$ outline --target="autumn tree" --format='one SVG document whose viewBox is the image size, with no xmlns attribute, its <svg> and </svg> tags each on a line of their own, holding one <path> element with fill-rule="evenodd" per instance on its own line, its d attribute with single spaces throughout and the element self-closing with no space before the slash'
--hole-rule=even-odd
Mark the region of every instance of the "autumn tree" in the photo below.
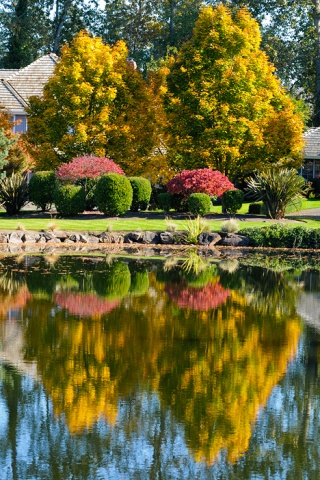
<svg viewBox="0 0 320 480">
<path fill-rule="evenodd" d="M 24 138 L 20 134 L 16 134 L 12 131 L 15 123 L 10 120 L 9 114 L 2 110 L 0 113 L 0 172 L 5 172 L 9 174 L 13 171 L 17 172 L 29 169 L 32 162 L 31 158 L 27 152 L 27 144 Z"/>
<path fill-rule="evenodd" d="M 123 168 L 126 174 L 140 174 L 141 161 L 152 152 L 157 142 L 157 131 L 155 127 L 155 118 L 152 89 L 148 87 L 142 76 L 127 60 L 128 52 L 124 42 L 120 41 L 114 46 L 105 45 L 100 38 L 91 36 L 84 31 L 78 34 L 71 43 L 64 46 L 61 53 L 61 59 L 56 67 L 54 75 L 45 87 L 43 98 L 30 98 L 28 139 L 34 147 L 34 156 L 38 166 L 42 169 L 52 169 L 64 162 L 68 162 L 73 158 L 84 154 L 110 157 Z"/>
<path fill-rule="evenodd" d="M 217 8 L 207 7 L 202 9 L 194 30 L 192 39 L 183 46 L 167 78 L 168 91 L 165 97 L 165 103 L 170 125 L 169 154 L 172 166 L 177 169 L 211 168 L 216 169 L 233 179 L 240 174 L 261 168 L 267 164 L 281 163 L 285 165 L 300 166 L 301 160 L 303 122 L 295 104 L 281 86 L 279 80 L 274 74 L 274 67 L 269 63 L 266 55 L 260 48 L 261 38 L 258 24 L 245 9 L 234 11 L 220 4 Z"/>
</svg>

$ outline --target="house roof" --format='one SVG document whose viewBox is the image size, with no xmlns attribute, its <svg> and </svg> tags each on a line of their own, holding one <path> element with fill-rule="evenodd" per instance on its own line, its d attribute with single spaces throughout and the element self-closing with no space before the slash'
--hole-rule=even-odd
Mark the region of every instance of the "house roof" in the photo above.
<svg viewBox="0 0 320 480">
<path fill-rule="evenodd" d="M 13 69 L 9 69 L 0 70 L 0 105 L 12 114 L 23 114 L 28 103 L 28 98 L 32 96 L 42 96 L 43 88 L 49 78 L 53 73 L 54 68 L 57 63 L 58 59 L 56 55 L 51 53 L 40 58 L 28 66 L 18 70 Z"/>
<path fill-rule="evenodd" d="M 307 159 L 320 159 L 320 127 L 315 127 L 317 128 L 310 128 L 304 135 L 305 144 L 304 153 L 304 157 Z"/>
</svg>

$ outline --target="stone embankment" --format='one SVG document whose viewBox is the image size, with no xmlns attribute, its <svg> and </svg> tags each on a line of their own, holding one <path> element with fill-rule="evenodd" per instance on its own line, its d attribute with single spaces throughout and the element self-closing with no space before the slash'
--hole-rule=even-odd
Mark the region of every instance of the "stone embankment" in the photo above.
<svg viewBox="0 0 320 480">
<path fill-rule="evenodd" d="M 0 244 L 6 244 L 19 246 L 33 244 L 37 246 L 63 243 L 64 245 L 83 244 L 138 244 L 161 245 L 184 245 L 189 243 L 185 233 L 163 231 L 165 232 L 143 231 L 138 231 L 125 233 L 117 232 L 111 232 L 93 233 L 95 232 L 80 233 L 51 230 L 36 232 L 15 230 L 10 232 L 0 232 Z M 216 246 L 248 246 L 249 240 L 247 237 L 231 233 L 213 233 L 205 232 L 198 236 L 198 245 L 211 247 Z"/>
</svg>

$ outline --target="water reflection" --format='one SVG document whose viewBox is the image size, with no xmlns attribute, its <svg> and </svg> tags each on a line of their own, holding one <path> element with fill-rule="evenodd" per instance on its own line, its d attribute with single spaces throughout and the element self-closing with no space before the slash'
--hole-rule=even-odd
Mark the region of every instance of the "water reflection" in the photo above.
<svg viewBox="0 0 320 480">
<path fill-rule="evenodd" d="M 197 269 L 155 262 L 62 257 L 51 259 L 33 257 L 1 260 L 0 293 L 3 307 L 1 311 L 0 346 L 8 344 L 8 331 L 13 321 L 20 337 L 11 337 L 12 355 L 0 347 L 2 358 L 0 401 L 0 436 L 8 438 L 0 449 L 0 465 L 7 469 L 9 478 L 16 478 L 12 471 L 23 467 L 14 449 L 21 449 L 31 472 L 19 478 L 38 478 L 64 478 L 166 478 L 225 478 L 213 475 L 217 468 L 228 473 L 228 479 L 253 453 L 251 444 L 255 438 L 255 422 L 260 419 L 276 387 L 283 383 L 289 364 L 299 358 L 298 345 L 302 330 L 300 318 L 296 311 L 296 300 L 301 292 L 302 281 L 292 272 L 277 272 L 235 262 L 203 265 Z M 40 459 L 31 466 L 36 450 L 34 443 L 25 449 L 21 446 L 22 430 L 37 445 L 45 445 Z M 36 375 L 22 376 L 28 365 L 37 366 Z M 46 461 L 50 466 L 50 476 L 43 472 Z"/>
</svg>

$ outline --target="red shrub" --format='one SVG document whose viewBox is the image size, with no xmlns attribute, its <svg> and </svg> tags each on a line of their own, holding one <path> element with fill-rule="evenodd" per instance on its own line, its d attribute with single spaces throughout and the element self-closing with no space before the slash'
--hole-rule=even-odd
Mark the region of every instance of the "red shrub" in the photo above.
<svg viewBox="0 0 320 480">
<path fill-rule="evenodd" d="M 169 194 L 182 194 L 185 201 L 191 193 L 205 193 L 211 196 L 220 197 L 225 191 L 235 189 L 234 185 L 230 182 L 228 178 L 219 171 L 206 168 L 205 169 L 187 170 L 183 170 L 181 173 L 177 175 L 167 183 L 167 189 Z"/>
<path fill-rule="evenodd" d="M 194 310 L 203 311 L 216 308 L 224 304 L 231 293 L 231 291 L 223 288 L 219 283 L 213 284 L 209 284 L 204 287 L 200 288 L 191 287 L 187 285 L 179 284 L 166 284 L 165 290 L 174 303 L 176 303 L 179 308 L 186 308 Z"/>
<path fill-rule="evenodd" d="M 124 176 L 124 173 L 120 166 L 119 166 L 112 160 L 108 158 L 104 157 L 99 157 L 88 155 L 84 155 L 79 157 L 74 158 L 70 163 L 64 164 L 59 167 L 57 171 L 57 177 L 59 180 L 68 181 L 74 182 L 74 181 L 86 178 L 90 178 L 90 179 L 98 177 L 103 174 L 108 173 L 117 173 Z"/>
</svg>

